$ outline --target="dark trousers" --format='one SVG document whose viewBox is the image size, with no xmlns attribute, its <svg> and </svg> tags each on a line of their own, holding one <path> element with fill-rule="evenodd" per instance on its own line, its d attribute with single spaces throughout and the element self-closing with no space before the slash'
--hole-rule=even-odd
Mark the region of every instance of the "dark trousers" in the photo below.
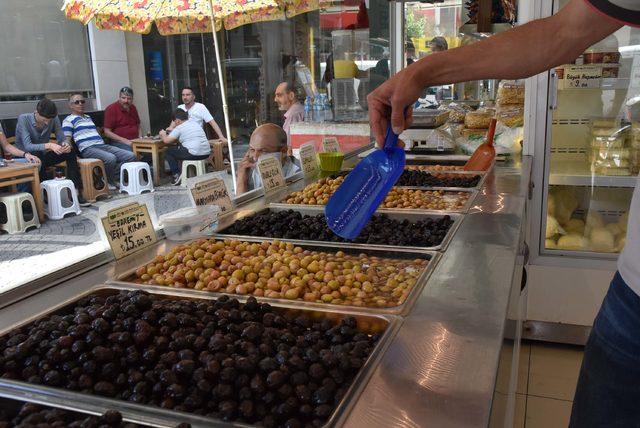
<svg viewBox="0 0 640 428">
<path fill-rule="evenodd" d="M 616 272 L 596 319 L 585 349 L 577 387 L 574 399 L 570 424 L 570 428 L 622 427 L 627 428 L 640 427 L 640 297 L 626 285 L 620 274 Z"/>
<path fill-rule="evenodd" d="M 37 157 L 41 160 L 41 165 L 39 173 L 40 181 L 43 181 L 51 178 L 46 176 L 46 168 L 54 166 L 62 162 L 66 162 L 67 168 L 67 178 L 73 182 L 77 190 L 82 189 L 82 183 L 75 150 L 70 152 L 59 155 L 52 151 L 40 152 L 35 153 Z"/>
<path fill-rule="evenodd" d="M 172 175 L 180 174 L 181 168 L 181 160 L 202 160 L 206 159 L 211 155 L 192 155 L 187 149 L 182 146 L 173 146 L 168 148 L 165 152 L 165 158 L 169 165 Z"/>
</svg>

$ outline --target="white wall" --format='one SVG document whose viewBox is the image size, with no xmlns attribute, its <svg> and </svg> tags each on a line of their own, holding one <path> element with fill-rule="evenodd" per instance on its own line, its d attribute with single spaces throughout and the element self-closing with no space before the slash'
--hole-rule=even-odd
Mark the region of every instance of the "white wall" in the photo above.
<svg viewBox="0 0 640 428">
<path fill-rule="evenodd" d="M 150 131 L 150 123 L 148 101 L 146 79 L 142 35 L 126 32 L 125 37 L 127 58 L 130 83 L 135 95 L 134 102 L 139 114 L 141 122 L 141 130 L 144 136 Z"/>
<path fill-rule="evenodd" d="M 89 26 L 89 37 L 94 83 L 97 103 L 96 108 L 103 111 L 108 105 L 116 101 L 119 90 L 124 86 L 130 86 L 130 82 L 125 39 L 125 33 L 121 31 L 109 30 L 98 30 L 92 22 Z"/>
<path fill-rule="evenodd" d="M 571 268 L 552 266 L 529 265 L 527 269 L 528 273 L 528 285 L 527 320 L 587 326 L 591 326 L 616 270 L 602 269 Z"/>
</svg>

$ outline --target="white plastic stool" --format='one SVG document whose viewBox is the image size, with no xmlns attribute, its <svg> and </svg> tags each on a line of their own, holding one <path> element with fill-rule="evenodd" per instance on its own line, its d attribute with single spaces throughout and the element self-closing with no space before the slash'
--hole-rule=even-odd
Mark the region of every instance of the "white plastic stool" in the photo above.
<svg viewBox="0 0 640 428">
<path fill-rule="evenodd" d="M 31 194 L 27 193 L 17 193 L 15 194 L 0 194 L 0 230 L 4 230 L 11 234 L 22 233 L 33 227 L 39 228 L 40 224 L 37 211 L 34 200 Z M 30 206 L 31 211 L 30 213 L 25 209 Z"/>
<path fill-rule="evenodd" d="M 145 162 L 130 162 L 122 165 L 120 173 L 120 191 L 128 193 L 130 195 L 137 195 L 146 192 L 154 192 L 153 182 L 151 178 L 151 173 L 149 165 Z"/>
<path fill-rule="evenodd" d="M 185 160 L 182 162 L 181 185 L 184 186 L 186 185 L 186 180 L 191 177 L 198 176 L 206 174 L 206 167 L 208 162 L 208 158 L 203 160 Z M 190 172 L 194 172 L 194 173 L 190 175 Z"/>
<path fill-rule="evenodd" d="M 54 179 L 45 181 L 41 183 L 41 188 L 45 209 L 45 214 L 49 219 L 58 220 L 63 218 L 68 214 L 72 213 L 78 215 L 81 213 L 77 192 L 72 181 L 67 179 Z"/>
</svg>

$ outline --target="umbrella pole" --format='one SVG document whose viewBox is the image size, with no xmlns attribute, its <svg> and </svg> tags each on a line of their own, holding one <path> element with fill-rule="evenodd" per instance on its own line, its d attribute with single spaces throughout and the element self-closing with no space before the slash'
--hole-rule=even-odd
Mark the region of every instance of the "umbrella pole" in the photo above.
<svg viewBox="0 0 640 428">
<path fill-rule="evenodd" d="M 213 10 L 213 0 L 210 1 L 211 13 L 211 22 L 214 45 L 220 88 L 221 97 L 223 105 L 223 111 L 227 141 L 229 152 L 232 175 L 234 194 L 236 193 L 236 175 L 232 142 L 231 133 L 225 87 L 224 83 L 223 70 L 221 64 L 220 55 Z"/>
</svg>

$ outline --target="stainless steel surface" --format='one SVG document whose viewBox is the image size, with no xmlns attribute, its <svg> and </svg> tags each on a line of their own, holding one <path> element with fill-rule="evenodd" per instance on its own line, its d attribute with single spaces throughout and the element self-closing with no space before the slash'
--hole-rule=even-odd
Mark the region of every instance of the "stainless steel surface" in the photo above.
<svg viewBox="0 0 640 428">
<path fill-rule="evenodd" d="M 361 394 L 354 393 L 353 407 L 336 424 L 351 427 L 429 426 L 440 427 L 484 427 L 488 425 L 500 353 L 508 316 L 507 310 L 517 266 L 522 257 L 520 242 L 528 190 L 530 159 L 525 157 L 521 166 L 505 169 L 497 165 L 491 172 L 426 285 L 419 294 L 410 312 L 403 318 L 402 325 L 377 364 L 372 362 L 370 379 L 360 379 L 357 386 L 362 389 Z M 165 252 L 172 243 L 165 240 L 130 257 L 94 270 L 7 307 L 0 312 L 0 327 L 24 322 L 25 315 L 45 311 L 94 285 L 98 285 L 129 271 L 159 252 Z M 229 217 L 221 219 L 220 226 L 245 211 L 251 212 L 307 184 L 311 180 L 299 180 L 278 194 L 248 202 Z M 331 307 L 332 313 L 344 309 Z M 154 416 L 162 411 L 154 409 Z"/>
<path fill-rule="evenodd" d="M 406 246 L 397 246 L 377 244 L 367 244 L 348 242 L 343 242 L 354 248 L 387 250 L 391 252 L 399 249 L 403 250 L 422 251 L 426 250 L 431 251 L 444 251 L 448 245 L 463 219 L 463 215 L 459 213 L 451 213 L 447 214 L 426 212 L 422 213 L 409 213 L 404 210 L 387 210 L 384 214 L 391 219 L 401 221 L 407 220 L 413 223 L 430 219 L 438 220 L 448 215 L 454 222 L 449 229 L 443 240 L 439 245 L 430 247 Z M 276 207 L 268 208 L 254 212 L 250 212 L 246 210 L 239 214 L 231 221 L 226 221 L 224 226 L 220 227 L 214 237 L 234 239 L 242 239 L 256 235 L 240 235 L 226 234 L 225 231 L 235 220 L 265 211 L 271 211 L 278 212 L 292 210 L 305 215 L 313 216 L 324 213 L 324 209 L 320 206 L 297 206 L 294 208 Z M 327 241 L 315 241 L 299 240 L 283 238 L 276 238 L 282 241 L 298 244 L 321 242 Z M 341 243 L 332 242 L 333 245 L 341 245 Z M 266 237 L 261 237 L 264 239 L 273 239 Z"/>
<path fill-rule="evenodd" d="M 230 424 L 216 419 L 139 404 L 61 389 L 29 384 L 25 382 L 0 379 L 0 396 L 23 399 L 30 397 L 30 401 L 42 404 L 52 404 L 65 409 L 100 415 L 110 408 L 121 412 L 126 419 L 147 425 L 158 427 L 173 427 L 185 421 L 195 427 L 224 426 L 248 426 L 240 423 Z M 298 305 L 272 303 L 276 311 L 299 311 L 317 314 L 331 315 L 334 321 L 347 316 L 352 316 L 365 322 L 371 329 L 369 333 L 379 332 L 378 327 L 384 327 L 381 338 L 352 382 L 344 397 L 340 401 L 325 426 L 335 426 L 340 420 L 345 418 L 349 409 L 366 384 L 375 366 L 400 326 L 400 319 L 394 316 L 365 314 L 356 312 L 327 310 L 320 308 L 303 308 Z M 53 313 L 68 308 L 83 297 L 94 294 L 110 295 L 122 290 L 136 290 L 140 288 L 132 285 L 96 285 L 92 287 L 69 289 L 66 298 L 55 305 L 43 308 L 40 295 L 33 296 L 22 303 L 32 303 L 24 311 L 20 320 L 14 323 L 6 323 L 4 317 L 0 322 L 0 335 Z M 196 295 L 192 294 L 174 293 L 175 289 L 154 287 L 147 292 L 177 299 L 214 300 L 216 296 L 201 294 Z"/>
<path fill-rule="evenodd" d="M 422 426 L 445 427 L 484 427 L 488 426 L 500 351 L 503 339 L 509 298 L 516 261 L 525 203 L 525 197 L 508 194 L 485 194 L 481 193 L 452 241 L 431 278 L 385 355 L 346 423 L 350 427 L 415 427 Z M 528 175 L 528 160 L 520 173 Z"/>
<path fill-rule="evenodd" d="M 587 326 L 567 324 L 552 322 L 537 321 L 529 320 L 524 323 L 523 339 L 542 341 L 556 343 L 577 345 L 582 346 L 586 345 L 587 341 L 592 329 L 592 326 Z"/>
<path fill-rule="evenodd" d="M 328 252 L 342 251 L 347 254 L 357 255 L 364 253 L 370 256 L 376 256 L 382 258 L 405 259 L 424 259 L 428 260 L 427 266 L 421 273 L 412 289 L 404 302 L 397 306 L 384 308 L 351 306 L 313 302 L 309 302 L 299 299 L 294 301 L 283 299 L 260 297 L 260 300 L 273 304 L 286 304 L 291 301 L 296 307 L 312 309 L 321 309 L 327 311 L 333 311 L 337 308 L 345 308 L 345 310 L 373 314 L 383 314 L 406 315 L 411 309 L 434 269 L 440 259 L 440 253 L 423 249 L 413 250 L 406 250 L 400 247 L 394 247 L 393 250 L 369 248 L 365 250 L 361 247 L 351 245 L 317 241 L 295 241 L 295 244 L 305 249 Z M 150 285 L 138 284 L 134 283 L 132 279 L 136 269 L 149 263 L 158 255 L 165 254 L 181 242 L 171 242 L 167 247 L 147 258 L 138 259 L 138 265 L 127 270 L 107 282 L 111 284 L 119 284 L 138 288 L 147 289 Z M 166 287 L 160 289 L 168 289 L 176 295 L 183 295 L 186 291 L 189 296 L 208 296 L 219 297 L 226 295 L 238 298 L 238 295 L 224 292 L 216 292 Z M 273 238 L 266 238 L 243 236 L 242 241 L 252 242 L 273 241 Z M 283 242 L 286 240 L 276 239 Z M 291 239 L 286 242 L 293 242 Z"/>
</svg>

